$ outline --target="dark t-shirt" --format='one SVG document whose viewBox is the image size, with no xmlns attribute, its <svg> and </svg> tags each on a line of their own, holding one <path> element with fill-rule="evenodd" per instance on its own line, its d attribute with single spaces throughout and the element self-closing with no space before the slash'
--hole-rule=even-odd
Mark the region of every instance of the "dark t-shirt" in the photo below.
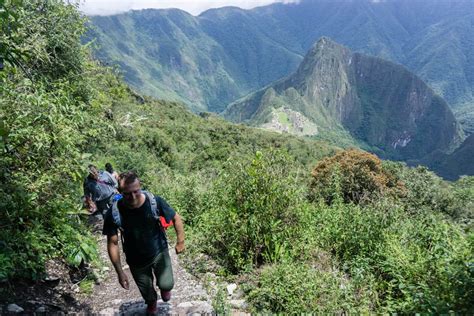
<svg viewBox="0 0 474 316">
<path fill-rule="evenodd" d="M 127 209 L 121 199 L 117 205 L 121 215 L 121 224 L 123 240 L 123 246 L 127 263 L 132 266 L 137 267 L 146 265 L 152 261 L 159 253 L 168 248 L 165 232 L 161 227 L 156 219 L 152 215 L 150 202 L 147 197 L 145 202 L 140 208 L 134 209 Z M 175 217 L 175 211 L 169 206 L 165 200 L 158 196 L 154 196 L 157 203 L 157 211 L 159 215 L 164 217 L 168 223 Z M 107 213 L 104 220 L 103 234 L 109 236 L 118 234 L 118 227 L 113 219 L 111 208 Z"/>
</svg>

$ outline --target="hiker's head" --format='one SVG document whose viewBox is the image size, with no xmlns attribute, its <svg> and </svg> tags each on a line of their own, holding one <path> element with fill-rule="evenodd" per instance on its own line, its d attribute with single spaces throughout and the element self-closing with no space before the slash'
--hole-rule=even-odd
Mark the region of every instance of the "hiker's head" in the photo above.
<svg viewBox="0 0 474 316">
<path fill-rule="evenodd" d="M 119 192 L 123 195 L 123 199 L 127 206 L 133 208 L 137 207 L 140 203 L 141 193 L 142 195 L 140 181 L 138 177 L 135 172 L 131 171 L 123 172 L 119 177 Z"/>
<path fill-rule="evenodd" d="M 106 163 L 105 166 L 105 170 L 110 173 L 113 173 L 114 171 L 113 167 L 112 167 L 111 163 Z"/>
<path fill-rule="evenodd" d="M 91 178 L 97 180 L 99 179 L 99 172 L 96 166 L 95 166 L 91 164 L 91 165 L 88 166 L 89 176 Z"/>
</svg>

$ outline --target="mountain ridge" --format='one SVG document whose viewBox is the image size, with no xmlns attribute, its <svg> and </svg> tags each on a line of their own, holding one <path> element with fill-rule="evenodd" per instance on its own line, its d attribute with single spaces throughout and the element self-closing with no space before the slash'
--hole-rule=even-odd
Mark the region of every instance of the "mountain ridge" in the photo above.
<svg viewBox="0 0 474 316">
<path fill-rule="evenodd" d="M 158 66 L 167 61 L 144 53 L 145 61 L 125 60 L 121 62 L 132 75 L 125 73 L 125 79 L 141 92 L 165 99 L 172 97 L 187 104 L 196 111 L 207 110 L 219 112 L 230 102 L 293 72 L 312 43 L 322 36 L 328 36 L 358 52 L 374 55 L 402 64 L 419 75 L 439 94 L 445 97 L 463 123 L 464 128 L 469 131 L 474 130 L 474 77 L 456 75 L 463 73 L 472 58 L 472 24 L 474 9 L 470 1 L 458 1 L 451 3 L 433 1 L 429 3 L 401 1 L 386 1 L 382 2 L 364 1 L 333 2 L 324 0 L 302 1 L 297 4 L 274 4 L 247 10 L 231 7 L 207 10 L 196 17 L 187 13 L 183 19 L 194 22 L 182 24 L 181 30 L 189 28 L 199 33 L 200 37 L 182 37 L 177 32 L 158 36 L 153 40 L 147 39 L 137 42 L 124 43 L 131 47 L 159 45 L 163 39 L 186 43 L 192 52 L 178 51 L 184 62 L 193 65 L 191 69 L 203 68 L 209 70 L 204 73 L 168 68 L 164 70 Z M 112 27 L 107 27 L 110 17 L 92 17 L 93 23 L 102 25 L 97 31 L 104 38 L 112 37 L 121 38 Z M 105 60 L 116 48 L 116 44 L 109 42 L 101 49 Z M 145 77 L 142 83 L 133 79 L 133 73 L 126 65 L 138 70 L 138 77 Z M 168 18 L 165 10 L 156 10 L 158 15 L 163 15 L 162 24 Z M 212 43 L 211 51 L 198 44 Z M 140 16 L 144 11 L 134 11 L 128 15 Z M 153 31 L 156 24 L 149 22 L 146 26 Z M 214 68 L 209 65 L 209 60 L 218 65 Z M 132 34 L 134 26 L 129 24 Z"/>
</svg>

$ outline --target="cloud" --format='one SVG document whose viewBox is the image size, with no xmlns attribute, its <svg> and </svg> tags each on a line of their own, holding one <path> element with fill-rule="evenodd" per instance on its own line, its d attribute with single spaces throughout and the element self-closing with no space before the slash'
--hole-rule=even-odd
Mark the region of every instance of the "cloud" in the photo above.
<svg viewBox="0 0 474 316">
<path fill-rule="evenodd" d="M 131 10 L 136 10 L 150 8 L 178 8 L 186 11 L 194 15 L 197 15 L 206 10 L 211 8 L 215 8 L 227 6 L 237 6 L 246 9 L 254 8 L 254 7 L 266 5 L 277 2 L 288 3 L 292 3 L 299 2 L 299 0 L 119 0 L 82 0 L 80 3 L 80 7 L 81 11 L 88 15 L 108 15 L 115 14 Z"/>
</svg>

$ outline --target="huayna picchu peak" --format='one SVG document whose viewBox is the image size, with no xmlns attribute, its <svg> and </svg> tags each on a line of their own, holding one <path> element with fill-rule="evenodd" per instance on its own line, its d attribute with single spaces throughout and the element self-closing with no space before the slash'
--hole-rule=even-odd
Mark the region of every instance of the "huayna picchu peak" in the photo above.
<svg viewBox="0 0 474 316">
<path fill-rule="evenodd" d="M 435 151 L 447 152 L 462 139 L 462 133 L 447 103 L 430 88 L 418 77 L 402 66 L 379 58 L 353 52 L 326 37 L 322 37 L 309 51 L 295 73 L 231 104 L 224 113 L 225 117 L 235 122 L 245 122 L 254 126 L 273 126 L 267 124 L 275 117 L 274 112 L 282 108 L 298 112 L 318 126 L 312 130 L 322 133 L 332 131 L 349 132 L 352 137 L 368 149 L 386 158 L 405 160 L 418 160 Z"/>
</svg>

